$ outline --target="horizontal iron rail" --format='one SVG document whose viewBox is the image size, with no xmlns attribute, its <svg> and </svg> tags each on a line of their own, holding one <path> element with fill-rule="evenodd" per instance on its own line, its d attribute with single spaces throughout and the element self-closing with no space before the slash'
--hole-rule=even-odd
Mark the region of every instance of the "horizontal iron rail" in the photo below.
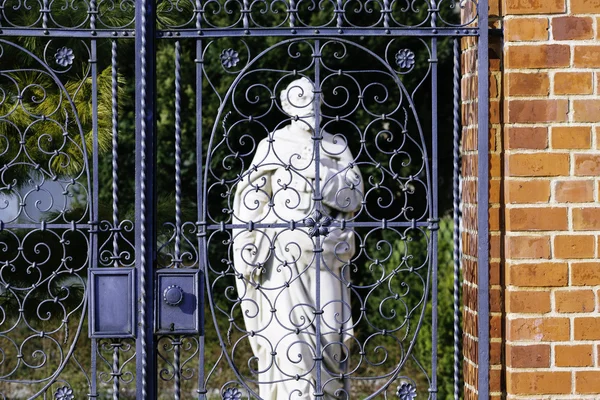
<svg viewBox="0 0 600 400">
<path fill-rule="evenodd" d="M 479 31 L 475 28 L 453 27 L 427 28 L 425 27 L 411 28 L 365 28 L 343 27 L 342 28 L 332 27 L 321 28 L 317 27 L 287 27 L 281 28 L 217 29 L 195 30 L 197 29 L 174 30 L 157 30 L 157 36 L 165 38 L 210 37 L 249 37 L 256 36 L 293 37 L 298 36 L 307 37 L 336 36 L 410 36 L 427 37 L 450 36 L 479 36 Z"/>
<path fill-rule="evenodd" d="M 382 228 L 406 228 L 429 227 L 437 228 L 437 223 L 433 224 L 432 222 L 422 221 L 407 221 L 395 222 L 391 221 L 355 222 L 351 222 L 347 221 L 343 223 L 339 221 L 332 220 L 330 224 L 327 228 Z M 296 221 L 292 223 L 256 223 L 251 226 L 247 223 L 229 224 L 231 223 L 217 224 L 208 224 L 204 227 L 207 230 L 213 231 L 218 230 L 243 229 L 248 229 L 283 228 L 295 229 L 300 228 L 312 227 L 313 226 L 301 221 Z M 197 223 L 200 227 L 203 223 Z"/>
<path fill-rule="evenodd" d="M 67 223 L 27 223 L 0 223 L 0 231 L 7 229 L 38 229 L 43 230 L 62 229 L 75 230 L 86 229 L 90 229 L 95 224 L 85 223 L 77 223 L 73 224 Z"/>
<path fill-rule="evenodd" d="M 264 37 L 268 36 L 277 37 L 294 37 L 299 36 L 306 37 L 339 36 L 357 37 L 364 36 L 387 36 L 391 37 L 402 36 L 432 37 L 479 36 L 479 30 L 472 28 L 452 28 L 448 27 L 436 28 L 393 28 L 388 29 L 382 28 L 316 28 L 271 28 L 231 29 L 213 29 L 199 30 L 195 29 L 175 30 L 158 30 L 156 34 L 158 38 L 176 39 L 185 38 L 193 38 L 250 37 Z M 95 39 L 99 38 L 128 39 L 134 38 L 135 33 L 132 29 L 110 30 L 68 29 L 18 28 L 0 28 L 0 36 L 13 37 L 62 37 Z"/>
</svg>

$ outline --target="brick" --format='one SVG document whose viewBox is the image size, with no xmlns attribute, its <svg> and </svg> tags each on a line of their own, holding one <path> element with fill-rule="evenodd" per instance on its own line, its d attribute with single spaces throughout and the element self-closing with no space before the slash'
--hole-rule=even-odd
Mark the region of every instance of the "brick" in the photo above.
<svg viewBox="0 0 600 400">
<path fill-rule="evenodd" d="M 554 76 L 554 94 L 562 95 L 577 94 L 593 94 L 593 81 L 591 72 L 557 72 Z"/>
<path fill-rule="evenodd" d="M 567 100 L 563 99 L 537 100 L 531 100 L 508 100 L 508 122 L 513 123 L 528 123 L 551 122 L 567 122 L 569 109 Z M 585 110 L 592 106 L 587 104 Z"/>
<path fill-rule="evenodd" d="M 490 364 L 494 365 L 502 363 L 502 357 L 503 353 L 502 348 L 503 348 L 503 344 L 498 342 L 491 342 L 490 345 Z"/>
<path fill-rule="evenodd" d="M 548 18 L 513 18 L 505 20 L 505 37 L 508 42 L 519 41 L 537 41 L 548 40 L 549 36 L 548 29 L 549 27 L 548 22 Z"/>
<path fill-rule="evenodd" d="M 506 189 L 507 187 L 506 196 L 508 203 L 547 203 L 550 198 L 550 180 L 546 179 L 539 180 L 528 180 L 524 181 L 520 180 L 518 181 L 512 180 L 507 182 Z"/>
<path fill-rule="evenodd" d="M 584 367 L 593 366 L 593 345 L 556 345 L 555 350 L 555 365 L 559 367 Z"/>
<path fill-rule="evenodd" d="M 600 0 L 570 0 L 570 7 L 571 13 L 575 14 L 596 13 L 600 13 Z"/>
<path fill-rule="evenodd" d="M 489 292 L 490 294 L 490 311 L 493 313 L 501 313 L 503 309 L 503 304 L 502 291 L 498 288 L 490 288 Z"/>
<path fill-rule="evenodd" d="M 542 208 L 512 208 L 507 210 L 506 227 L 507 231 L 541 231 L 566 230 L 568 226 L 567 213 L 567 208 L 540 207 Z"/>
<path fill-rule="evenodd" d="M 497 101 L 490 100 L 488 104 L 489 106 L 489 123 L 492 124 L 499 124 L 500 122 L 500 103 L 501 102 Z"/>
<path fill-rule="evenodd" d="M 575 160 L 575 176 L 596 176 L 600 175 L 600 154 L 575 154 L 574 158 Z"/>
<path fill-rule="evenodd" d="M 506 304 L 507 312 L 514 313 L 547 313 L 551 311 L 551 303 L 549 291 L 508 291 L 507 293 Z"/>
<path fill-rule="evenodd" d="M 501 338 L 502 336 L 502 328 L 503 318 L 502 316 L 497 314 L 498 315 L 491 315 L 489 324 L 490 328 L 490 337 L 493 338 Z"/>
<path fill-rule="evenodd" d="M 546 149 L 548 145 L 548 129 L 544 127 L 507 127 L 505 131 L 505 141 L 506 149 Z"/>
<path fill-rule="evenodd" d="M 560 176 L 569 175 L 570 164 L 569 161 L 569 154 L 563 153 L 535 153 L 531 154 L 510 154 L 508 157 L 508 175 L 516 177 L 531 177 Z"/>
<path fill-rule="evenodd" d="M 589 39 L 593 38 L 593 21 L 591 17 L 584 17 L 565 16 L 553 18 L 551 23 L 553 36 L 554 40 L 576 40 Z"/>
<path fill-rule="evenodd" d="M 587 262 L 583 263 L 573 263 L 571 266 L 571 284 L 575 286 L 593 286 L 600 285 L 600 262 Z"/>
<path fill-rule="evenodd" d="M 570 323 L 569 318 L 540 317 L 536 318 L 519 318 L 508 320 L 508 340 L 515 341 L 564 341 L 569 339 L 570 333 Z"/>
<path fill-rule="evenodd" d="M 593 290 L 559 290 L 554 293 L 555 299 L 556 311 L 564 313 L 574 313 L 591 312 L 595 310 L 595 296 Z"/>
<path fill-rule="evenodd" d="M 566 0 L 506 0 L 506 8 L 505 12 L 507 15 L 540 14 L 563 13 L 565 10 Z"/>
<path fill-rule="evenodd" d="M 494 99 L 498 98 L 499 90 L 498 91 L 499 87 L 498 79 L 495 74 L 490 74 L 489 77 L 489 93 L 490 99 Z"/>
<path fill-rule="evenodd" d="M 518 346 L 511 345 L 507 345 L 507 354 L 506 354 L 508 365 L 513 368 L 548 368 L 550 365 L 550 345 L 546 344 L 538 344 L 534 345 Z"/>
<path fill-rule="evenodd" d="M 574 208 L 572 212 L 573 214 L 573 226 L 574 230 L 579 231 L 600 230 L 600 208 L 594 208 L 591 207 L 587 208 Z"/>
<path fill-rule="evenodd" d="M 566 263 L 539 263 L 529 264 L 509 264 L 508 271 L 509 284 L 514 286 L 529 287 L 555 287 L 566 286 L 568 282 L 568 267 Z"/>
<path fill-rule="evenodd" d="M 544 72 L 535 72 L 533 73 L 510 73 L 506 74 L 507 90 L 505 94 L 508 96 L 547 96 L 550 91 L 550 82 L 548 73 Z"/>
<path fill-rule="evenodd" d="M 600 340 L 600 318 L 596 317 L 578 317 L 574 319 L 574 336 L 575 340 Z"/>
<path fill-rule="evenodd" d="M 559 126 L 555 127 L 552 127 L 551 138 L 551 144 L 553 149 L 589 149 L 591 146 L 591 131 L 590 127 L 580 126 Z"/>
<path fill-rule="evenodd" d="M 575 46 L 574 51 L 574 67 L 595 68 L 600 67 L 600 45 L 581 45 L 579 46 Z"/>
<path fill-rule="evenodd" d="M 600 371 L 575 371 L 575 388 L 576 392 L 584 394 L 588 393 L 592 394 L 596 394 L 600 393 Z"/>
<path fill-rule="evenodd" d="M 507 245 L 506 254 L 509 259 L 550 259 L 550 238 L 547 236 L 511 236 L 506 239 Z"/>
<path fill-rule="evenodd" d="M 568 67 L 570 63 L 570 49 L 568 45 L 553 44 L 547 45 L 536 44 L 538 45 L 529 45 L 509 46 L 506 51 L 506 68 L 511 69 L 542 68 L 551 68 Z"/>
<path fill-rule="evenodd" d="M 592 99 L 588 100 L 573 100 L 573 120 L 576 122 L 590 122 L 595 123 L 600 121 L 600 100 L 596 99 Z M 600 46 L 597 50 L 600 51 Z"/>
<path fill-rule="evenodd" d="M 557 235 L 554 240 L 554 258 L 563 259 L 569 259 L 592 258 L 594 257 L 595 249 L 595 237 L 591 235 Z"/>
<path fill-rule="evenodd" d="M 490 203 L 499 203 L 500 201 L 500 195 L 501 181 L 498 179 L 494 179 L 489 181 L 489 199 Z"/>
<path fill-rule="evenodd" d="M 545 394 L 563 394 L 570 393 L 571 387 L 571 372 L 565 372 L 544 371 L 534 372 L 512 372 L 507 372 L 507 387 L 509 393 L 517 393 L 522 395 Z"/>
<path fill-rule="evenodd" d="M 555 200 L 558 202 L 571 203 L 590 202 L 594 202 L 594 193 L 593 182 L 588 180 L 583 181 L 559 181 L 556 185 Z"/>
</svg>

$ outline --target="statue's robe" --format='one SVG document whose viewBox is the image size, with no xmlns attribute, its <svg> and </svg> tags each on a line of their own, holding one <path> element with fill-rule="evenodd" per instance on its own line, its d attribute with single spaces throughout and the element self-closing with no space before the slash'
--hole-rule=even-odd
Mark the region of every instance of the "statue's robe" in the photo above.
<svg viewBox="0 0 600 400">
<path fill-rule="evenodd" d="M 259 143 L 251 165 L 237 185 L 234 201 L 234 223 L 247 225 L 245 229 L 234 229 L 233 234 L 234 266 L 238 275 L 236 283 L 249 340 L 256 359 L 249 364 L 255 368 L 261 399 L 314 399 L 317 369 L 315 361 L 317 314 L 320 318 L 322 356 L 321 379 L 325 399 L 340 398 L 344 382 L 339 379 L 346 352 L 343 343 L 353 336 L 349 289 L 350 269 L 348 262 L 356 252 L 353 230 L 330 227 L 327 235 L 314 238 L 310 236 L 308 227 L 292 229 L 292 221 L 301 222 L 314 214 L 315 206 L 314 195 L 315 177 L 314 142 L 310 132 L 293 125 L 287 125 Z M 329 216 L 338 220 L 351 219 L 356 211 L 360 209 L 364 195 L 363 182 L 347 144 L 343 138 L 323 132 L 323 138 L 320 142 L 320 174 L 323 218 Z M 320 308 L 317 310 L 317 263 L 320 268 Z M 250 225 L 279 223 L 287 227 L 255 227 Z M 316 240 L 320 240 L 321 252 L 316 249 Z"/>
</svg>

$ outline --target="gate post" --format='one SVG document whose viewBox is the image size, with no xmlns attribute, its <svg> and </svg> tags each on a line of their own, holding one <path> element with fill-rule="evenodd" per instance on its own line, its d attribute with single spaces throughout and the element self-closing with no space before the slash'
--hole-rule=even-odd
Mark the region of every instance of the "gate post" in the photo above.
<svg viewBox="0 0 600 400">
<path fill-rule="evenodd" d="M 155 378 L 156 370 L 156 356 L 154 338 L 154 319 L 153 304 L 154 282 L 154 268 L 156 257 L 156 224 L 155 220 L 156 208 L 155 184 L 156 176 L 155 87 L 155 1 L 143 0 L 136 4 L 135 29 L 136 67 L 136 180 L 136 211 L 135 215 L 136 233 L 136 258 L 138 306 L 138 325 L 136 346 L 137 362 L 136 387 L 138 399 L 155 399 L 157 383 Z"/>
</svg>

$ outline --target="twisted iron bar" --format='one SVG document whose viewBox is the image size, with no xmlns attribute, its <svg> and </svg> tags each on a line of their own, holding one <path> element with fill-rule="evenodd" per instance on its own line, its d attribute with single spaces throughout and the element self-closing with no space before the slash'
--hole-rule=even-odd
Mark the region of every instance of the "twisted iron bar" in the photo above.
<svg viewBox="0 0 600 400">
<path fill-rule="evenodd" d="M 113 251 L 114 267 L 119 267 L 119 257 L 118 234 L 116 230 L 119 224 L 118 219 L 118 204 L 119 200 L 118 195 L 118 75 L 117 52 L 117 40 L 112 40 L 111 57 L 112 70 L 111 68 L 112 90 L 112 194 L 113 202 L 112 204 L 113 212 L 112 216 L 113 220 L 113 227 L 115 230 L 113 233 Z"/>
<path fill-rule="evenodd" d="M 118 400 L 120 391 L 119 384 L 120 377 L 119 364 L 119 353 L 120 343 L 112 343 L 113 351 L 113 359 L 112 372 L 111 374 L 113 378 L 113 400 Z"/>
<path fill-rule="evenodd" d="M 174 359 L 173 363 L 174 373 L 174 400 L 180 400 L 181 396 L 181 367 L 180 362 L 181 342 L 181 338 L 177 337 L 173 343 L 174 349 Z"/>
<path fill-rule="evenodd" d="M 147 21 L 147 1 L 141 1 L 141 48 L 140 55 L 141 59 L 140 74 L 140 97 L 140 106 L 141 110 L 140 121 L 141 138 L 140 155 L 140 234 L 140 300 L 140 343 L 142 349 L 146 349 L 147 345 L 146 330 L 146 300 L 147 292 L 146 288 L 147 284 L 146 235 L 146 176 L 147 172 L 146 155 L 147 148 L 146 143 L 147 139 L 146 128 L 146 90 L 147 80 L 146 51 L 147 31 L 146 27 Z M 147 356 L 146 351 L 142 351 L 141 358 L 141 366 L 142 398 L 147 399 Z"/>
<path fill-rule="evenodd" d="M 175 241 L 174 268 L 181 267 L 181 224 L 182 226 L 181 217 L 181 64 L 181 50 L 180 41 L 176 41 L 175 46 Z"/>
<path fill-rule="evenodd" d="M 459 400 L 460 396 L 459 378 L 460 362 L 460 312 L 459 295 L 460 273 L 460 174 L 460 133 L 459 129 L 460 111 L 460 60 L 458 39 L 455 38 L 453 42 L 454 67 L 453 70 L 453 94 L 454 98 L 453 111 L 453 219 L 454 223 L 453 228 L 453 280 L 453 310 L 454 314 L 453 329 L 454 353 L 453 377 L 454 387 L 454 399 Z"/>
</svg>

